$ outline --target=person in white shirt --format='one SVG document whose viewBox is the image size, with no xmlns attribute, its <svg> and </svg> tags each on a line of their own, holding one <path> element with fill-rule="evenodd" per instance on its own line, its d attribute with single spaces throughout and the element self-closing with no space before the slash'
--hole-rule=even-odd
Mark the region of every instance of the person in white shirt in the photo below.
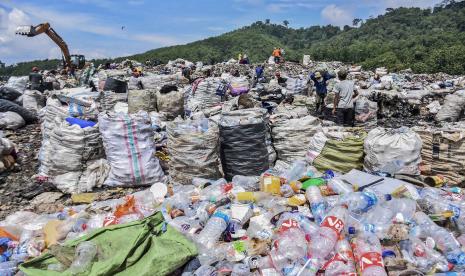
<svg viewBox="0 0 465 276">
<path fill-rule="evenodd" d="M 354 127 L 354 121 L 355 117 L 354 110 L 354 98 L 358 96 L 358 92 L 356 89 L 354 81 L 347 80 L 347 70 L 341 69 L 338 73 L 338 77 L 340 81 L 335 87 L 335 93 L 334 104 L 332 113 L 336 116 L 336 122 L 338 125 L 342 125 L 350 127 Z"/>
</svg>

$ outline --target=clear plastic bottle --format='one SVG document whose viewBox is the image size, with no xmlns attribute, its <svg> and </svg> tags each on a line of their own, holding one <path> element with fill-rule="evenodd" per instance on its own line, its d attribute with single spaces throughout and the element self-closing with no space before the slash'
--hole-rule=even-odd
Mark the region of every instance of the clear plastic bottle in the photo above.
<svg viewBox="0 0 465 276">
<path fill-rule="evenodd" d="M 287 198 L 291 197 L 295 194 L 294 191 L 290 185 L 286 184 L 285 184 L 283 185 L 282 185 L 280 189 L 281 193 L 282 196 Z"/>
<path fill-rule="evenodd" d="M 95 258 L 97 254 L 97 246 L 94 242 L 88 241 L 81 242 L 76 248 L 75 256 L 74 260 L 69 268 L 69 272 L 73 274 L 85 273 L 85 272 L 89 271 Z"/>
<path fill-rule="evenodd" d="M 343 237 L 337 242 L 335 250 L 336 254 L 324 265 L 325 275 L 331 276 L 334 275 L 355 275 L 356 272 L 355 267 L 355 260 L 353 252 L 349 242 L 346 238 Z"/>
<path fill-rule="evenodd" d="M 214 202 L 222 197 L 224 197 L 226 193 L 230 191 L 232 189 L 232 185 L 227 183 L 228 182 L 224 179 L 219 179 L 210 185 L 201 190 L 200 195 L 201 195 L 200 199 L 203 200 L 208 200 Z"/>
<path fill-rule="evenodd" d="M 0 275 L 11 276 L 15 275 L 17 268 L 17 263 L 14 261 L 7 261 L 5 262 L 1 262 L 0 265 Z"/>
<path fill-rule="evenodd" d="M 199 234 L 196 240 L 198 244 L 207 248 L 213 248 L 217 242 L 220 238 L 222 234 L 227 228 L 230 219 L 228 215 L 224 213 L 220 212 L 216 212 L 207 222 L 204 228 Z"/>
<path fill-rule="evenodd" d="M 364 232 L 356 237 L 352 242 L 355 257 L 358 261 L 358 267 L 360 272 L 362 276 L 387 276 L 384 266 L 382 255 L 382 248 L 379 239 L 374 235 L 370 233 Z"/>
<path fill-rule="evenodd" d="M 465 253 L 461 249 L 460 244 L 450 232 L 444 228 L 440 227 L 433 222 L 424 212 L 418 212 L 414 215 L 413 219 L 417 225 L 421 233 L 417 236 L 424 237 L 431 237 L 435 241 L 436 247 L 444 253 L 448 261 L 453 264 L 461 267 L 465 266 Z"/>
<path fill-rule="evenodd" d="M 354 192 L 354 191 L 353 187 L 349 184 L 343 181 L 342 179 L 338 178 L 333 178 L 329 180 L 327 185 L 330 188 L 336 193 L 340 195 L 342 195 Z"/>
<path fill-rule="evenodd" d="M 390 200 L 392 198 L 390 194 L 384 195 L 377 195 L 371 192 L 354 192 L 344 195 L 341 199 L 341 203 L 345 204 L 349 207 L 349 211 L 357 213 L 361 213 L 366 212 L 371 208 L 377 204 Z"/>
<path fill-rule="evenodd" d="M 299 212 L 286 212 L 282 214 L 281 214 L 280 218 L 277 223 L 277 225 L 281 225 L 283 221 L 287 220 L 292 219 L 298 222 L 300 227 L 304 232 L 310 239 L 315 238 L 318 232 L 320 227 L 315 223 L 310 220 L 310 219 L 303 215 Z"/>
<path fill-rule="evenodd" d="M 240 263 L 233 265 L 233 269 L 231 275 L 232 276 L 246 276 L 250 275 L 250 266 L 249 268 L 248 264 Z"/>
<path fill-rule="evenodd" d="M 334 248 L 339 238 L 341 231 L 343 231 L 348 214 L 347 207 L 345 206 L 336 206 L 330 211 L 321 224 L 319 232 L 315 239 L 314 238 L 310 244 L 310 254 L 312 258 L 320 260 L 324 260 L 328 255 Z"/>
<path fill-rule="evenodd" d="M 410 237 L 409 240 L 402 241 L 400 244 L 401 251 L 405 259 L 414 264 L 417 268 L 426 273 L 430 271 L 434 267 L 442 271 L 448 271 L 448 262 L 444 256 L 429 246 L 419 239 L 415 237 Z"/>
<path fill-rule="evenodd" d="M 311 210 L 317 224 L 319 224 L 322 222 L 326 212 L 327 204 L 321 193 L 320 189 L 315 186 L 311 186 L 307 188 L 305 195 L 310 204 Z"/>
<path fill-rule="evenodd" d="M 260 178 L 257 176 L 248 176 L 236 175 L 232 178 L 232 182 L 237 186 L 240 186 L 247 190 L 247 191 L 251 191 L 258 190 L 259 188 L 259 184 Z"/>
<path fill-rule="evenodd" d="M 301 160 L 297 161 L 295 161 L 288 170 L 283 173 L 282 177 L 284 177 L 287 181 L 288 183 L 299 180 L 303 176 L 306 174 L 306 162 Z"/>
<path fill-rule="evenodd" d="M 415 200 L 408 198 L 393 198 L 392 200 L 388 201 L 384 204 L 385 209 L 387 209 L 391 211 L 394 215 L 394 220 L 399 223 L 405 223 L 411 221 L 412 218 L 415 213 L 417 206 L 417 204 Z"/>
</svg>

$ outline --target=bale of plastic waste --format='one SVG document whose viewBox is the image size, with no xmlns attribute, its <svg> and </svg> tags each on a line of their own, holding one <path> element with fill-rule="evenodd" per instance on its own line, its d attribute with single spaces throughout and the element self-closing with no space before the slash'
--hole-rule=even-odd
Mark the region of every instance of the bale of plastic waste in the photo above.
<svg viewBox="0 0 465 276">
<path fill-rule="evenodd" d="M 141 110 L 149 112 L 155 111 L 156 109 L 156 103 L 157 105 L 155 92 L 156 91 L 147 89 L 145 90 L 129 90 L 128 95 L 128 112 L 131 113 L 136 113 Z"/>
<path fill-rule="evenodd" d="M 201 120 L 190 120 L 180 121 L 176 120 L 167 125 L 167 132 L 168 136 L 167 147 L 170 158 L 169 163 L 169 174 L 175 183 L 187 184 L 191 184 L 194 177 L 198 177 L 208 179 L 217 179 L 220 177 L 219 166 L 219 130 L 216 124 L 205 118 Z"/>
<path fill-rule="evenodd" d="M 306 156 L 306 160 L 320 171 L 331 170 L 339 172 L 346 173 L 353 169 L 362 169 L 364 155 L 363 146 L 366 135 L 366 132 L 348 131 L 341 127 L 325 127 L 322 131 L 318 132 L 311 138 Z"/>
<path fill-rule="evenodd" d="M 384 172 L 392 174 L 403 174 L 418 175 L 420 174 L 419 167 L 421 160 L 421 156 L 422 142 L 418 134 L 409 128 L 405 127 L 402 127 L 398 129 L 387 129 L 379 127 L 370 131 L 365 141 L 364 147 L 366 156 L 365 155 L 364 169 L 369 172 Z"/>
<path fill-rule="evenodd" d="M 22 98 L 22 105 L 24 108 L 37 113 L 45 106 L 45 98 L 43 94 L 36 90 L 25 90 L 23 95 Z"/>
<path fill-rule="evenodd" d="M 0 129 L 4 129 L 15 130 L 24 126 L 25 122 L 23 118 L 18 114 L 17 113 L 8 111 L 9 112 L 1 112 L 0 115 Z"/>
<path fill-rule="evenodd" d="M 26 88 L 29 80 L 29 77 L 27 76 L 18 76 L 20 77 L 11 76 L 8 80 L 4 87 L 10 88 L 22 94 Z"/>
<path fill-rule="evenodd" d="M 377 103 L 369 100 L 365 97 L 359 97 L 355 102 L 355 126 L 360 127 L 364 127 L 368 129 L 373 128 L 377 126 L 377 117 L 378 107 Z"/>
<path fill-rule="evenodd" d="M 455 122 L 458 120 L 464 109 L 465 103 L 465 90 L 462 90 L 446 96 L 444 103 L 441 108 L 436 115 L 436 120 L 441 122 L 444 121 Z"/>
<path fill-rule="evenodd" d="M 266 143 L 267 129 L 267 125 L 263 117 L 263 113 L 250 109 L 245 109 L 223 113 L 220 123 L 220 155 L 223 169 L 226 179 L 230 180 L 234 175 L 245 175 L 250 176 L 259 175 L 269 168 L 269 154 Z"/>
<path fill-rule="evenodd" d="M 293 119 L 279 119 L 272 124 L 272 135 L 273 145 L 277 154 L 277 159 L 285 162 L 290 163 L 296 160 L 304 159 L 311 139 L 317 132 L 321 131 L 321 126 L 317 117 L 307 116 L 306 117 Z"/>
<path fill-rule="evenodd" d="M 307 90 L 307 86 L 308 80 L 304 78 L 288 78 L 286 82 L 287 94 L 295 95 L 298 94 L 306 94 Z"/>
<path fill-rule="evenodd" d="M 420 168 L 422 174 L 436 176 L 438 175 L 444 177 L 446 181 L 449 185 L 460 185 L 465 183 L 465 132 L 463 126 L 446 126 L 442 128 L 426 127 L 415 127 L 414 130 L 420 137 L 423 145 L 421 152 L 422 162 Z"/>
<path fill-rule="evenodd" d="M 154 155 L 155 150 L 153 142 L 153 131 L 148 113 L 143 110 L 135 114 L 111 113 L 101 113 L 98 118 L 100 131 L 102 137 L 107 159 L 111 166 L 111 170 L 109 175 L 105 182 L 106 186 L 131 186 L 150 185 L 165 179 L 164 174 L 159 164 L 159 160 Z"/>
<path fill-rule="evenodd" d="M 126 93 L 117 93 L 110 91 L 105 91 L 101 93 L 100 102 L 101 109 L 104 111 L 113 111 L 114 108 L 117 102 L 127 102 L 128 100 L 128 94 Z"/>
<path fill-rule="evenodd" d="M 193 84 L 191 88 L 186 90 L 186 94 L 185 109 L 187 115 L 210 108 L 214 107 L 220 104 L 221 100 L 221 95 L 217 95 L 217 91 L 223 92 L 224 85 L 223 81 L 219 78 L 206 78 L 204 79 L 200 79 Z"/>
<path fill-rule="evenodd" d="M 184 96 L 183 91 L 178 91 L 177 87 L 174 86 L 173 88 L 166 90 L 162 89 L 167 86 L 165 86 L 156 92 L 156 96 L 157 108 L 158 112 L 163 114 L 168 120 L 172 120 L 179 116 L 184 115 Z"/>
</svg>

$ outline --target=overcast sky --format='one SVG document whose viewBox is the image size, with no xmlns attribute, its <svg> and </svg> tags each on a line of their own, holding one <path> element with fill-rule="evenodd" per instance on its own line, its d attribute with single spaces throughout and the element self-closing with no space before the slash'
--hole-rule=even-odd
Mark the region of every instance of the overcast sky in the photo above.
<svg viewBox="0 0 465 276">
<path fill-rule="evenodd" d="M 49 22 L 56 32 L 60 34 L 68 44 L 72 54 L 84 54 L 88 58 L 116 57 L 138 53 L 160 47 L 186 43 L 227 32 L 260 20 L 270 19 L 275 23 L 280 23 L 284 20 L 288 20 L 291 27 L 305 27 L 313 25 L 331 24 L 342 26 L 346 24 L 351 25 L 353 18 L 365 18 L 382 14 L 388 6 L 393 8 L 403 6 L 431 7 L 440 2 L 440 0 L 276 0 L 121 0 L 0 0 L 0 60 L 8 64 L 36 59 L 61 58 L 60 49 L 45 35 L 30 38 L 14 35 L 17 25 L 34 25 L 44 22 Z"/>
</svg>

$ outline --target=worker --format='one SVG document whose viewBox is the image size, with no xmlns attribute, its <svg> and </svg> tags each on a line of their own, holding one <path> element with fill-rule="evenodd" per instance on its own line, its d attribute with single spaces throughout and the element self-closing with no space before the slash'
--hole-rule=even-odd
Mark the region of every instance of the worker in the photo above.
<svg viewBox="0 0 465 276">
<path fill-rule="evenodd" d="M 181 64 L 181 68 L 182 76 L 186 78 L 191 82 L 191 74 L 192 72 L 190 67 L 188 65 L 187 67 L 184 61 Z"/>
<path fill-rule="evenodd" d="M 68 76 L 71 77 L 75 78 L 76 80 L 75 68 L 72 64 L 71 66 L 67 67 Z"/>
<path fill-rule="evenodd" d="M 272 56 L 274 57 L 274 61 L 277 65 L 280 61 L 281 55 L 280 49 L 279 48 L 275 48 L 272 54 Z"/>
<path fill-rule="evenodd" d="M 243 57 L 242 53 L 239 53 L 238 56 L 238 63 L 241 64 L 241 60 L 242 62 Z"/>
<path fill-rule="evenodd" d="M 39 69 L 38 67 L 34 67 L 33 66 L 32 71 L 29 75 L 30 87 L 31 90 L 37 90 L 41 92 L 45 91 L 44 90 L 43 83 L 43 76 L 39 73 Z"/>
<path fill-rule="evenodd" d="M 379 75 L 377 74 L 375 74 L 371 82 L 372 85 L 380 84 L 381 83 L 381 79 Z"/>
<path fill-rule="evenodd" d="M 340 81 L 335 87 L 335 93 L 334 104 L 332 114 L 336 116 L 336 124 L 352 127 L 354 126 L 354 116 L 355 118 L 354 109 L 354 98 L 357 98 L 358 92 L 356 89 L 354 81 L 345 79 L 347 78 L 347 70 L 341 69 L 338 73 L 338 77 Z"/>
<path fill-rule="evenodd" d="M 284 78 L 282 77 L 280 72 L 278 71 L 276 71 L 275 75 L 275 79 L 276 79 L 279 85 L 284 86 L 286 85 L 287 79 L 288 78 Z"/>
<path fill-rule="evenodd" d="M 316 94 L 316 112 L 317 114 L 321 114 L 323 110 L 324 105 L 324 101 L 326 97 L 328 91 L 327 90 L 327 81 L 335 77 L 335 76 L 330 74 L 326 72 L 318 71 L 315 72 L 310 74 L 310 78 L 314 83 Z"/>
<path fill-rule="evenodd" d="M 244 54 L 240 62 L 240 64 L 250 64 L 250 62 L 248 56 L 245 54 Z"/>
</svg>

